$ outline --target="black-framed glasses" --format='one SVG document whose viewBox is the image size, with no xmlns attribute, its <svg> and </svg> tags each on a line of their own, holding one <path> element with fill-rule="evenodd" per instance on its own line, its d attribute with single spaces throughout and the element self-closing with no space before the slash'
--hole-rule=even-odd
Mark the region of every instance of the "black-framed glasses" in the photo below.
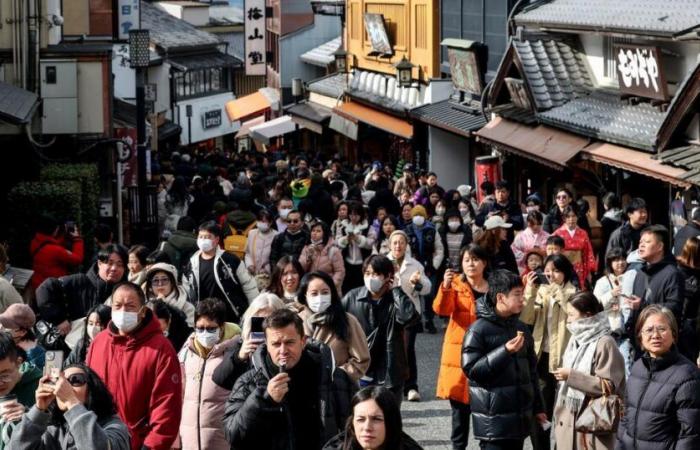
<svg viewBox="0 0 700 450">
<path fill-rule="evenodd" d="M 219 327 L 213 326 L 215 327 L 197 327 L 195 328 L 196 332 L 200 333 L 207 332 L 215 332 L 219 330 Z"/>
<path fill-rule="evenodd" d="M 74 387 L 79 387 L 84 386 L 87 382 L 87 375 L 83 373 L 76 373 L 71 375 L 66 378 L 69 384 Z"/>
</svg>

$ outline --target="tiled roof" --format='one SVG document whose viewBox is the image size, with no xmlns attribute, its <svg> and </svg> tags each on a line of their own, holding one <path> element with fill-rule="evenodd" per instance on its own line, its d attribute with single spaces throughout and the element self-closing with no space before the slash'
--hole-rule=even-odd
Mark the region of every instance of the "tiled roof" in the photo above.
<svg viewBox="0 0 700 450">
<path fill-rule="evenodd" d="M 334 61 L 334 54 L 341 45 L 341 38 L 340 36 L 336 38 L 304 53 L 299 57 L 304 61 L 310 64 L 322 67 L 326 67 Z"/>
<path fill-rule="evenodd" d="M 39 98 L 36 93 L 22 89 L 11 84 L 0 81 L 0 122 L 5 121 L 9 123 L 18 125 L 28 123 L 32 117 L 39 103 Z"/>
<path fill-rule="evenodd" d="M 382 107 L 399 112 L 403 112 L 423 104 L 423 93 L 420 87 L 417 83 L 409 87 L 399 87 L 395 76 L 391 76 L 383 74 L 366 71 L 356 70 L 350 82 L 347 93 L 353 97 L 382 106 Z"/>
<path fill-rule="evenodd" d="M 593 87 L 584 57 L 578 50 L 577 41 L 569 40 L 525 40 L 521 41 L 514 41 L 514 45 L 525 72 L 525 76 L 535 99 L 536 107 L 539 111 L 561 105 L 590 91 Z"/>
<path fill-rule="evenodd" d="M 543 27 L 565 29 L 588 29 L 600 32 L 642 32 L 646 35 L 673 36 L 700 26 L 700 0 L 545 0 L 534 4 L 515 16 L 516 24 L 534 27 Z"/>
<path fill-rule="evenodd" d="M 613 95 L 598 92 L 593 94 L 573 100 L 561 106 L 538 113 L 538 117 L 541 122 L 570 130 L 583 135 L 622 145 L 653 151 L 656 140 L 656 136 L 666 114 L 648 104 L 642 103 L 635 105 L 629 105 L 622 102 L 617 95 Z"/>
<path fill-rule="evenodd" d="M 296 104 L 286 109 L 286 112 L 290 114 L 295 115 L 316 123 L 321 123 L 331 117 L 332 113 L 331 109 L 321 105 L 311 102 L 305 102 Z"/>
<path fill-rule="evenodd" d="M 472 131 L 482 128 L 487 122 L 480 110 L 476 108 L 467 107 L 449 100 L 439 102 L 423 106 L 412 110 L 411 115 L 414 119 L 464 136 L 469 137 Z"/>
<path fill-rule="evenodd" d="M 662 152 L 655 157 L 664 164 L 688 170 L 682 178 L 687 181 L 694 184 L 700 184 L 700 145 L 690 145 Z"/>
<path fill-rule="evenodd" d="M 307 89 L 311 92 L 334 98 L 340 97 L 346 91 L 348 80 L 353 76 L 350 74 L 334 73 L 307 83 Z"/>
<path fill-rule="evenodd" d="M 171 15 L 162 9 L 156 4 L 152 4 L 148 2 L 141 2 L 141 13 L 142 27 L 150 30 L 150 41 L 165 51 L 183 49 L 189 49 L 199 47 L 211 47 L 221 43 L 218 37 L 213 34 L 199 30 L 185 21 L 177 18 Z"/>
</svg>

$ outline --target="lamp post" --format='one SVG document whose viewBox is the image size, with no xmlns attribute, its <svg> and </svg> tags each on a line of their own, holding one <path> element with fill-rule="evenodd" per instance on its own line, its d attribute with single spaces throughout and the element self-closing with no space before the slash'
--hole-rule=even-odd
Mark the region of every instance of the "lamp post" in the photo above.
<svg viewBox="0 0 700 450">
<path fill-rule="evenodd" d="M 150 42 L 149 30 L 139 29 L 129 30 L 129 39 L 130 67 L 135 69 L 136 99 L 137 112 L 136 117 L 137 145 L 138 187 L 139 221 L 142 227 L 147 221 L 148 208 L 147 207 L 147 189 L 148 183 L 146 175 L 147 165 L 145 140 L 146 142 L 145 74 L 150 62 L 149 48 Z"/>
<path fill-rule="evenodd" d="M 394 66 L 397 71 L 397 79 L 401 87 L 410 87 L 412 80 L 412 70 L 414 66 L 411 62 L 406 59 L 405 54 L 402 59 Z"/>
</svg>

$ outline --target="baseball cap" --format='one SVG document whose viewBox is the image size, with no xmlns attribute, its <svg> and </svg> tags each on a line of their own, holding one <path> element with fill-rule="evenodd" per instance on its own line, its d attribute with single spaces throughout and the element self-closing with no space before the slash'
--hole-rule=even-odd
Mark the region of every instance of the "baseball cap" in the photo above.
<svg viewBox="0 0 700 450">
<path fill-rule="evenodd" d="M 512 224 L 505 222 L 501 216 L 497 215 L 493 215 L 486 220 L 483 227 L 487 230 L 498 228 L 511 228 Z"/>
<path fill-rule="evenodd" d="M 31 329 L 34 325 L 36 321 L 36 317 L 34 312 L 28 305 L 20 303 L 16 303 L 9 306 L 0 316 L 0 324 L 7 329 Z"/>
</svg>

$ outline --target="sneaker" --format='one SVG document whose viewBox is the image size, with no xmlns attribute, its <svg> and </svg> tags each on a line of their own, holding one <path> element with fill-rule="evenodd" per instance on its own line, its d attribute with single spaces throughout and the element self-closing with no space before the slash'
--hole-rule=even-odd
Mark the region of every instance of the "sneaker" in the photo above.
<svg viewBox="0 0 700 450">
<path fill-rule="evenodd" d="M 410 389 L 407 395 L 407 400 L 411 402 L 419 402 L 421 399 L 420 393 L 415 389 Z"/>
</svg>

